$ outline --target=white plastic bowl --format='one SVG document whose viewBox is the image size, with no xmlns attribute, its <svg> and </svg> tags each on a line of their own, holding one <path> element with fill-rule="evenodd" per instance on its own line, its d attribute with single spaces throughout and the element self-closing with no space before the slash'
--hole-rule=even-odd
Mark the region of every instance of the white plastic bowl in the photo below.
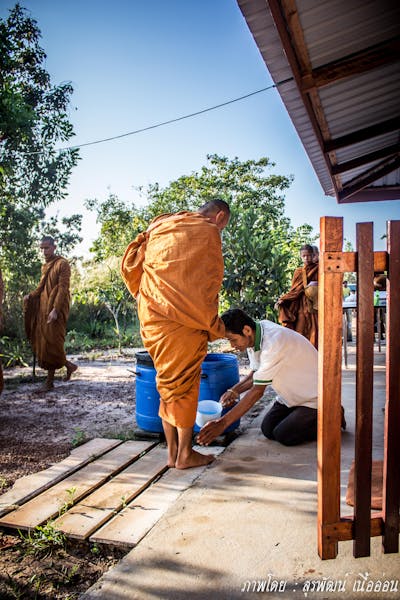
<svg viewBox="0 0 400 600">
<path fill-rule="evenodd" d="M 219 418 L 222 412 L 222 405 L 218 402 L 211 400 L 203 400 L 198 403 L 198 407 L 196 415 L 196 423 L 199 428 L 203 427 L 208 421 Z"/>
</svg>

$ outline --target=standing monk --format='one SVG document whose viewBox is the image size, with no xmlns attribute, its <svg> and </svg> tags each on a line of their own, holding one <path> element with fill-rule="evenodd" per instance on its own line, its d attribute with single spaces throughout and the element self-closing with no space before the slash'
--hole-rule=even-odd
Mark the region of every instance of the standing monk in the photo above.
<svg viewBox="0 0 400 600">
<path fill-rule="evenodd" d="M 311 245 L 306 244 L 300 248 L 300 255 L 303 265 L 294 271 L 291 287 L 289 291 L 281 296 L 277 302 L 278 314 L 279 322 L 284 326 L 294 330 L 306 337 L 317 349 L 318 347 L 318 262 L 314 263 L 314 251 Z"/>
<path fill-rule="evenodd" d="M 2 304 L 3 300 L 4 288 L 1 269 L 0 271 L 0 331 L 2 330 L 3 322 Z M 0 395 L 2 392 L 4 387 L 4 383 L 2 366 L 1 359 L 0 360 Z"/>
<path fill-rule="evenodd" d="M 230 209 L 226 202 L 215 198 L 206 203 L 196 212 L 182 212 L 160 216 L 153 220 L 145 233 L 140 235 L 128 246 L 123 259 L 121 271 L 126 285 L 137 301 L 143 343 L 153 360 L 157 374 L 156 383 L 160 398 L 159 416 L 161 417 L 168 448 L 168 466 L 182 469 L 208 464 L 215 457 L 195 452 L 192 447 L 192 432 L 196 416 L 202 363 L 207 353 L 207 342 L 223 337 L 225 330 L 223 322 L 218 316 L 218 294 L 223 280 L 223 260 L 220 233 L 229 221 Z"/>
<path fill-rule="evenodd" d="M 54 239 L 49 236 L 44 236 L 41 241 L 40 246 L 46 263 L 42 267 L 42 276 L 37 288 L 24 297 L 25 313 L 25 327 L 28 338 L 31 344 L 39 366 L 48 371 L 47 377 L 43 391 L 48 391 L 54 388 L 54 378 L 55 370 L 65 366 L 67 371 L 64 381 L 68 381 L 78 366 L 67 360 L 64 348 L 64 343 L 66 332 L 66 325 L 69 312 L 70 296 L 70 267 L 68 261 L 55 253 L 56 245 Z"/>
</svg>

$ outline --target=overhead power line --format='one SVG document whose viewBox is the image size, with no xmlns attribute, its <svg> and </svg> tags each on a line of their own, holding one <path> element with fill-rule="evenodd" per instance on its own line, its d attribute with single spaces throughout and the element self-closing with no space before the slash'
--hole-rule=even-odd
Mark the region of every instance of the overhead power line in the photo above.
<svg viewBox="0 0 400 600">
<path fill-rule="evenodd" d="M 111 141 L 134 135 L 165 126 L 174 123 L 194 117 L 232 104 L 280 86 L 293 80 L 293 76 L 261 89 L 249 93 L 244 95 L 204 109 L 181 116 L 128 132 L 121 134 L 85 143 L 60 148 L 59 151 L 71 150 L 94 145 Z M 35 152 L 32 154 L 38 154 L 41 152 Z"/>
</svg>

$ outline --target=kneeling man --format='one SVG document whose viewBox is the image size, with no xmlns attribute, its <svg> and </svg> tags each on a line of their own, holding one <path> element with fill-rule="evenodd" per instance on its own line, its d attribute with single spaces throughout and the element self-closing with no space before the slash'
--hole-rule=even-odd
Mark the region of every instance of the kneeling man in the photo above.
<svg viewBox="0 0 400 600">
<path fill-rule="evenodd" d="M 227 338 L 235 349 L 242 351 L 247 350 L 250 362 L 251 373 L 222 395 L 221 402 L 224 406 L 230 406 L 238 400 L 241 393 L 247 392 L 237 404 L 219 419 L 208 422 L 200 431 L 197 439 L 200 444 L 207 445 L 235 421 L 244 415 L 262 396 L 267 385 L 271 385 L 279 396 L 265 416 L 261 426 L 263 434 L 268 438 L 290 446 L 317 439 L 317 350 L 303 335 L 268 320 L 256 322 L 241 309 L 231 309 L 220 316 L 225 325 Z"/>
</svg>

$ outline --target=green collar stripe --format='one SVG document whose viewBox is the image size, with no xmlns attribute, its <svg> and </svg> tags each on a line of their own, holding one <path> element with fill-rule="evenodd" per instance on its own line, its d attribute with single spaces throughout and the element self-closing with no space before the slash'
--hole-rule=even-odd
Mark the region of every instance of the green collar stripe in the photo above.
<svg viewBox="0 0 400 600">
<path fill-rule="evenodd" d="M 255 342 L 254 349 L 255 351 L 259 351 L 261 346 L 260 347 L 261 341 L 261 326 L 259 322 L 256 322 Z"/>
<path fill-rule="evenodd" d="M 253 384 L 258 385 L 256 384 L 262 385 L 271 384 L 272 382 L 272 380 L 267 380 L 255 379 L 254 381 L 253 379 Z"/>
</svg>

